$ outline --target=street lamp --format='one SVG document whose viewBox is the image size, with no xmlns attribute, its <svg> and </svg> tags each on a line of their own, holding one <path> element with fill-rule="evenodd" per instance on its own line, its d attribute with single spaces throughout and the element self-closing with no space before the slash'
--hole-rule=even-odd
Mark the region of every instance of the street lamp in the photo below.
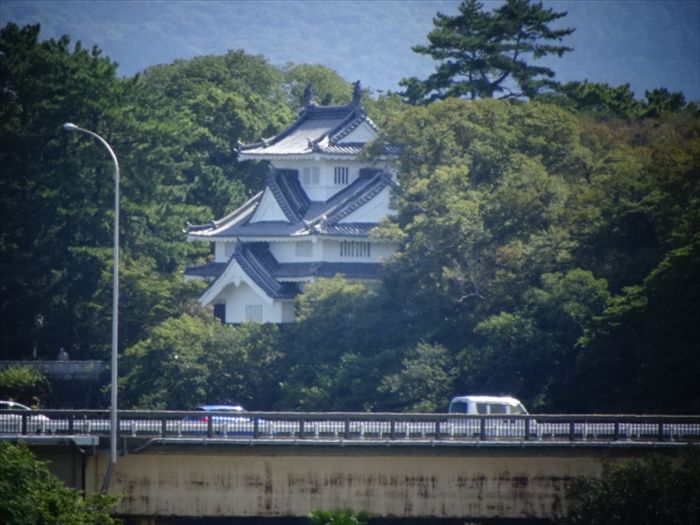
<svg viewBox="0 0 700 525">
<path fill-rule="evenodd" d="M 115 170 L 114 185 L 114 233 L 113 256 L 113 287 L 112 320 L 111 367 L 111 384 L 110 391 L 111 395 L 110 408 L 110 462 L 102 486 L 102 491 L 106 492 L 109 487 L 116 464 L 117 456 L 117 384 L 118 372 L 117 368 L 118 350 L 118 311 L 119 289 L 119 208 L 120 197 L 119 190 L 119 165 L 116 155 L 108 143 L 101 136 L 94 132 L 80 127 L 72 123 L 64 123 L 63 128 L 68 131 L 84 133 L 97 139 L 108 151 L 114 163 Z"/>
</svg>

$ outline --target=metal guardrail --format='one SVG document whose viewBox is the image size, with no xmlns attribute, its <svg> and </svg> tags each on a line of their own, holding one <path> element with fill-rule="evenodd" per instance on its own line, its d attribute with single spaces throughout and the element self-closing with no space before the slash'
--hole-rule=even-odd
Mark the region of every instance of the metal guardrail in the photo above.
<svg viewBox="0 0 700 525">
<path fill-rule="evenodd" d="M 638 441 L 651 442 L 676 441 L 700 442 L 700 416 L 638 415 L 477 415 L 382 413 L 322 413 L 248 412 L 244 413 L 187 411 L 143 411 L 125 410 L 118 413 L 119 426 L 118 433 L 121 437 L 168 438 L 212 438 L 232 440 L 274 440 L 285 439 L 326 441 L 343 440 L 383 440 L 389 442 L 438 440 L 467 441 L 557 441 L 580 442 Z M 38 410 L 34 411 L 1 411 L 0 416 L 0 437 L 38 435 L 61 436 L 83 435 L 108 436 L 110 432 L 109 412 L 105 410 Z"/>
</svg>

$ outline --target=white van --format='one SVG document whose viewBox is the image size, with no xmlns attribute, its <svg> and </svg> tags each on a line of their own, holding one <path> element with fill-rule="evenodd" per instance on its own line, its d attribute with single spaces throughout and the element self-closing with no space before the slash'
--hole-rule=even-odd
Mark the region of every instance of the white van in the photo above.
<svg viewBox="0 0 700 525">
<path fill-rule="evenodd" d="M 485 415 L 528 415 L 527 411 L 521 402 L 513 397 L 501 396 L 466 395 L 454 397 L 449 404 L 448 412 L 452 414 Z"/>
</svg>

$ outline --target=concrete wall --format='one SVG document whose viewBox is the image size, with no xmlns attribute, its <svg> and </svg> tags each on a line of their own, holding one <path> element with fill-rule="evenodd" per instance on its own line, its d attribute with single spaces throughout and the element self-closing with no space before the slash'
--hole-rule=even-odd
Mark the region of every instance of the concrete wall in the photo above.
<svg viewBox="0 0 700 525">
<path fill-rule="evenodd" d="M 135 516 L 154 516 L 303 517 L 316 508 L 349 508 L 378 517 L 453 518 L 551 518 L 564 512 L 566 484 L 577 475 L 598 476 L 605 461 L 615 462 L 631 457 L 633 451 L 621 449 L 561 448 L 399 447 L 359 447 L 217 445 L 210 443 L 206 445 L 154 446 L 137 453 L 120 457 L 110 491 L 124 495 L 118 513 Z M 87 459 L 86 488 L 89 493 L 98 489 L 107 464 L 107 454 L 101 453 Z"/>
</svg>

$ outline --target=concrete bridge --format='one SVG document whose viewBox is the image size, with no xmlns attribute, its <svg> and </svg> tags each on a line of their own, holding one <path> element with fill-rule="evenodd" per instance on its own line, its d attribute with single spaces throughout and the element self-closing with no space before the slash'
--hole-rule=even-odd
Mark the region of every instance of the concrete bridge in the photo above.
<svg viewBox="0 0 700 525">
<path fill-rule="evenodd" d="M 552 520 L 566 511 L 566 487 L 577 476 L 599 476 L 604 464 L 627 461 L 654 452 L 672 455 L 680 448 L 699 444 L 700 417 L 604 416 L 536 416 L 536 422 L 480 415 L 464 435 L 455 432 L 445 415 L 358 414 L 246 414 L 253 431 L 222 433 L 211 416 L 198 433 L 179 422 L 190 421 L 191 413 L 120 413 L 119 459 L 109 491 L 124 496 L 117 511 L 129 523 L 152 525 L 175 523 L 194 518 L 304 518 L 314 509 L 348 508 L 369 513 L 371 517 L 443 520 Z M 2 439 L 26 440 L 41 457 L 51 459 L 55 470 L 69 483 L 91 493 L 99 490 L 108 464 L 107 433 L 96 414 L 86 433 L 85 418 L 75 417 L 71 430 L 31 431 L 31 425 L 25 422 L 25 434 L 0 431 Z M 493 429 L 529 428 L 547 423 L 554 429 L 550 434 L 498 435 Z M 260 430 L 273 422 L 288 433 Z M 596 433 L 584 434 L 580 425 L 589 425 Z M 638 433 L 628 433 L 632 420 L 639 429 Z M 58 415 L 45 412 L 56 421 Z"/>
</svg>

